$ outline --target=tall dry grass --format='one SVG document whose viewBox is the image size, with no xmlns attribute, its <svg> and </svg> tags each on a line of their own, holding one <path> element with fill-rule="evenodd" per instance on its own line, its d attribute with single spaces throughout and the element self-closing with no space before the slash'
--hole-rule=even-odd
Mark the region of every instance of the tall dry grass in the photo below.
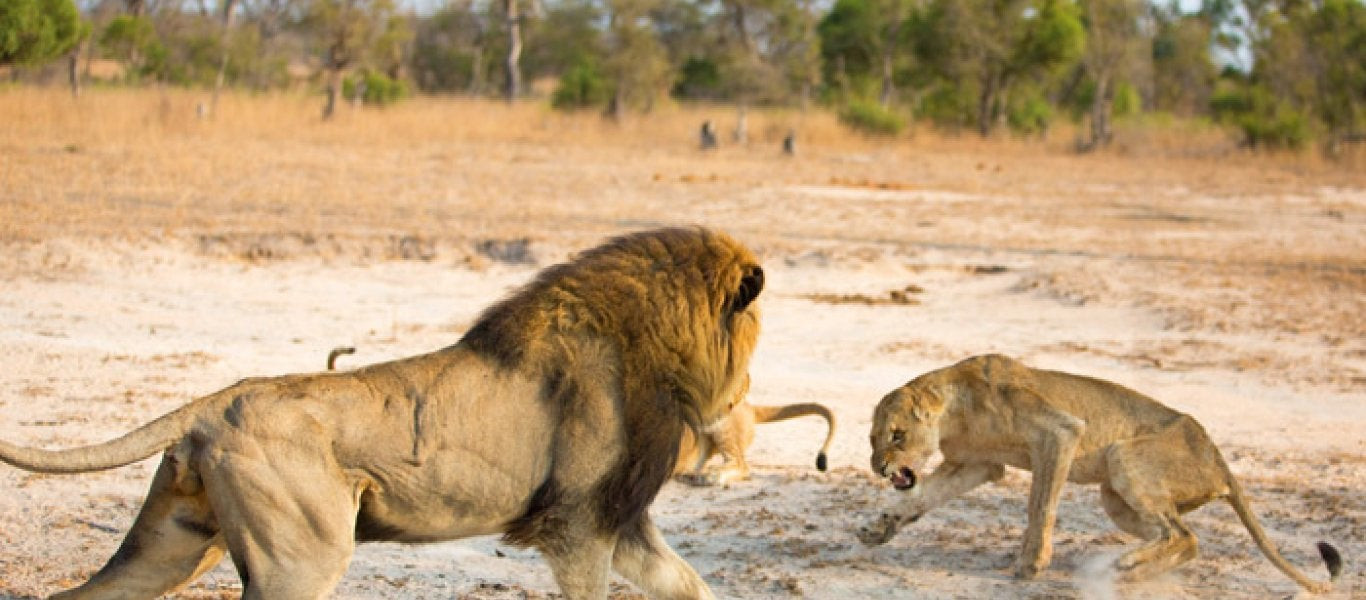
<svg viewBox="0 0 1366 600">
<path fill-rule="evenodd" d="M 750 142 L 739 146 L 728 139 L 736 117 L 731 107 L 666 105 L 616 124 L 594 112 L 560 113 L 540 103 L 417 97 L 383 110 L 345 108 L 331 123 L 320 120 L 321 98 L 307 95 L 226 93 L 216 114 L 202 119 L 196 107 L 207 100 L 207 92 L 172 88 L 95 88 L 74 101 L 62 88 L 0 87 L 0 240 L 34 240 L 60 236 L 147 236 L 287 232 L 347 235 L 400 232 L 421 235 L 512 234 L 549 223 L 596 231 L 633 223 L 686 220 L 708 222 L 740 215 L 784 222 L 801 213 L 777 202 L 737 205 L 735 199 L 787 185 L 827 185 L 1021 195 L 1040 200 L 1125 189 L 1193 188 L 1219 195 L 1292 193 L 1305 188 L 1362 186 L 1361 171 L 1310 157 L 1249 155 L 1235 150 L 1211 128 L 1181 138 L 1180 126 L 1123 131 L 1113 151 L 1080 157 L 1071 151 L 1076 132 L 1062 126 L 1046 140 L 989 140 L 939 133 L 924 126 L 899 139 L 868 138 L 847 130 L 828 111 L 750 110 Z M 698 125 L 709 118 L 724 139 L 720 151 L 699 152 L 696 137 Z M 777 144 L 789 129 L 798 133 L 799 156 L 783 158 Z M 822 232 L 844 226 L 817 218 L 800 226 Z M 1183 146 L 1224 150 L 1177 151 Z"/>
</svg>

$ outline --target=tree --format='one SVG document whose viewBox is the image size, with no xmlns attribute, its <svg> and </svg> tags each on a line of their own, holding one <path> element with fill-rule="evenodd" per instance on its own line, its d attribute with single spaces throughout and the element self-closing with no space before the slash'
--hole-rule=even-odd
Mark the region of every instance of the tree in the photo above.
<svg viewBox="0 0 1366 600">
<path fill-rule="evenodd" d="M 1320 2 L 1287 3 L 1279 11 L 1261 14 L 1262 34 L 1254 43 L 1254 68 L 1250 82 L 1272 107 L 1270 114 L 1291 112 L 1309 116 L 1325 136 L 1326 147 L 1332 152 L 1344 140 L 1366 134 L 1366 6 L 1356 0 L 1324 0 Z"/>
<path fill-rule="evenodd" d="M 1140 16 L 1144 13 L 1143 0 L 1088 0 L 1083 3 L 1084 18 L 1088 33 L 1083 63 L 1093 83 L 1090 114 L 1090 136 L 1083 149 L 1090 150 L 1106 145 L 1113 139 L 1111 123 L 1116 89 L 1119 81 L 1143 55 L 1142 39 L 1139 29 Z"/>
<path fill-rule="evenodd" d="M 504 92 L 507 100 L 511 102 L 520 96 L 522 91 L 520 64 L 521 53 L 523 48 L 522 39 L 522 16 L 519 0 L 503 0 L 503 9 L 505 21 L 505 26 L 508 32 L 508 46 L 504 64 L 505 72 L 505 81 Z"/>
<path fill-rule="evenodd" d="M 343 71 L 363 61 L 371 50 L 373 45 L 394 16 L 394 5 L 392 0 L 313 0 L 309 6 L 306 21 L 313 31 L 323 56 L 323 63 L 327 73 L 327 98 L 323 112 L 323 119 L 329 119 L 333 116 L 338 98 L 341 92 Z"/>
<path fill-rule="evenodd" d="M 1195 116 L 1207 110 L 1217 72 L 1209 54 L 1213 35 L 1213 22 L 1205 13 L 1181 14 L 1179 4 L 1174 3 L 1168 8 L 1153 7 L 1152 12 L 1155 29 L 1152 41 L 1151 59 L 1153 63 L 1152 98 L 1153 108 L 1187 116 Z"/>
<path fill-rule="evenodd" d="M 858 88 L 856 95 L 863 96 L 875 80 L 879 84 L 878 99 L 880 105 L 885 108 L 890 104 L 895 86 L 895 75 L 898 59 L 909 58 L 909 53 L 899 52 L 905 25 L 913 10 L 910 0 L 839 0 L 821 21 L 818 28 L 827 81 L 834 81 L 842 88 L 841 93 L 847 97 L 851 92 L 850 87 Z"/>
<path fill-rule="evenodd" d="M 0 65 L 33 65 L 42 63 L 67 53 L 87 34 L 88 30 L 72 0 L 4 0 L 0 5 Z"/>
<path fill-rule="evenodd" d="M 229 37 L 232 28 L 237 6 L 237 0 L 223 0 L 222 13 L 222 30 L 220 38 L 220 59 L 213 90 L 209 111 L 209 115 L 216 115 L 219 95 L 223 86 L 230 56 Z"/>
<path fill-rule="evenodd" d="M 602 69 L 613 87 L 606 113 L 615 120 L 621 120 L 628 105 L 649 108 L 657 96 L 667 88 L 670 69 L 665 51 L 652 29 L 650 15 L 659 5 L 658 0 L 608 0 L 608 54 Z"/>
<path fill-rule="evenodd" d="M 934 71 L 946 87 L 959 89 L 958 97 L 965 97 L 961 90 L 972 89 L 975 102 L 972 110 L 979 133 L 987 138 L 999 123 L 1006 122 L 1011 90 L 1019 81 L 1048 75 L 1073 62 L 1084 48 L 1086 38 L 1075 5 L 1064 0 L 937 0 L 929 5 L 917 28 L 917 57 Z"/>
</svg>

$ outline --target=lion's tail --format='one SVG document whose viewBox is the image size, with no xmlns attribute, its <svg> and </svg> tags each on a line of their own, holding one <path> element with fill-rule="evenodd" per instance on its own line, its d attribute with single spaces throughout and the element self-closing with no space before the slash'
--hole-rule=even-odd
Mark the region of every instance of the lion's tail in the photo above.
<svg viewBox="0 0 1366 600">
<path fill-rule="evenodd" d="M 105 470 L 129 464 L 148 457 L 165 449 L 188 432 L 195 417 L 195 411 L 189 409 L 197 406 L 199 402 L 192 402 L 118 438 L 99 444 L 63 450 L 48 450 L 22 446 L 0 440 L 0 461 L 21 469 L 42 473 L 78 473 Z"/>
<path fill-rule="evenodd" d="M 827 423 L 827 435 L 816 460 L 816 467 L 823 472 L 827 469 L 827 455 L 834 439 L 836 426 L 836 418 L 830 409 L 820 403 L 799 403 L 782 406 L 767 406 L 753 405 L 756 423 L 763 423 L 784 420 L 803 416 L 814 415 L 823 417 Z"/>
<path fill-rule="evenodd" d="M 1342 560 L 1337 548 L 1325 542 L 1318 542 L 1317 547 L 1329 573 L 1329 580 L 1325 582 L 1311 580 L 1282 557 L 1252 512 L 1243 490 L 1235 478 L 1229 473 L 1227 477 L 1230 492 L 1227 499 L 1257 545 L 1266 557 L 1281 571 L 1300 585 L 1311 592 L 1320 594 L 1329 592 L 1332 583 L 1340 575 L 1342 568 Z"/>
</svg>

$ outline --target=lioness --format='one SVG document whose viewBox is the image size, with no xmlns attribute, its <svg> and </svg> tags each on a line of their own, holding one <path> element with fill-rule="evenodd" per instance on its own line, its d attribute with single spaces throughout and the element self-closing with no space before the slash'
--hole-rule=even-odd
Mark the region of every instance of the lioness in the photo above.
<svg viewBox="0 0 1366 600">
<path fill-rule="evenodd" d="M 1103 509 L 1120 529 L 1147 541 L 1118 558 L 1112 566 L 1129 579 L 1147 578 L 1193 559 L 1197 553 L 1197 540 L 1179 516 L 1217 498 L 1227 498 L 1260 549 L 1276 567 L 1309 591 L 1325 592 L 1331 584 L 1310 580 L 1284 560 L 1258 524 L 1238 483 L 1203 428 L 1192 418 L 1134 391 L 1106 381 L 1059 372 L 1033 369 L 1002 355 L 979 356 L 924 374 L 885 396 L 875 410 L 871 435 L 871 468 L 907 494 L 902 504 L 859 530 L 859 538 L 866 544 L 884 544 L 900 527 L 958 495 L 1004 475 L 1004 464 L 1032 471 L 1027 526 L 1014 571 L 1019 578 L 1031 578 L 1048 566 L 1052 553 L 1051 537 L 1060 490 L 1065 480 L 1100 484 Z M 1341 557 L 1330 544 L 1317 545 L 1333 581 L 1341 571 Z M 919 472 L 938 449 L 944 461 L 932 474 L 921 477 Z"/>
<path fill-rule="evenodd" d="M 828 408 L 818 403 L 799 403 L 781 406 L 752 405 L 746 399 L 750 379 L 746 377 L 743 387 L 732 402 L 728 417 L 704 428 L 699 437 L 690 429 L 684 429 L 678 460 L 673 473 L 681 480 L 692 485 L 724 485 L 732 481 L 749 479 L 750 471 L 744 455 L 754 440 L 754 424 L 771 422 L 811 415 L 822 416 L 827 422 L 827 434 L 816 459 L 816 467 L 823 472 L 827 467 L 827 454 L 835 434 L 835 417 Z M 719 468 L 709 469 L 704 468 L 708 460 L 719 452 L 725 461 Z"/>
<path fill-rule="evenodd" d="M 165 451 L 142 510 L 117 553 L 85 584 L 59 596 L 69 598 L 153 598 L 182 587 L 230 553 L 245 586 L 244 598 L 316 598 L 327 595 L 343 574 L 357 541 L 428 542 L 501 532 L 509 543 L 539 548 L 567 598 L 605 598 L 612 568 L 654 597 L 713 598 L 707 586 L 667 545 L 646 510 L 672 471 L 685 424 L 700 428 L 723 417 L 743 382 L 758 332 L 757 298 L 764 284 L 763 272 L 752 253 L 726 235 L 698 228 L 658 230 L 620 237 L 540 273 L 532 282 L 486 311 L 456 345 L 432 353 L 349 371 L 247 380 L 199 399 L 111 442 L 70 450 L 39 450 L 0 442 L 0 460 L 24 469 L 54 474 L 110 469 Z"/>
</svg>

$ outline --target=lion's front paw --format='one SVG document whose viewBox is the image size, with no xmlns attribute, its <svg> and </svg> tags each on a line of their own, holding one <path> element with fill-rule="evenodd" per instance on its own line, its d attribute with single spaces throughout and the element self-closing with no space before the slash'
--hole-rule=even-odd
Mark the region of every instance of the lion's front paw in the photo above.
<svg viewBox="0 0 1366 600">
<path fill-rule="evenodd" d="M 859 528 L 856 534 L 859 540 L 864 544 L 869 546 L 880 545 L 885 543 L 895 536 L 900 524 L 898 519 L 893 515 L 884 513 L 868 524 Z"/>
</svg>

